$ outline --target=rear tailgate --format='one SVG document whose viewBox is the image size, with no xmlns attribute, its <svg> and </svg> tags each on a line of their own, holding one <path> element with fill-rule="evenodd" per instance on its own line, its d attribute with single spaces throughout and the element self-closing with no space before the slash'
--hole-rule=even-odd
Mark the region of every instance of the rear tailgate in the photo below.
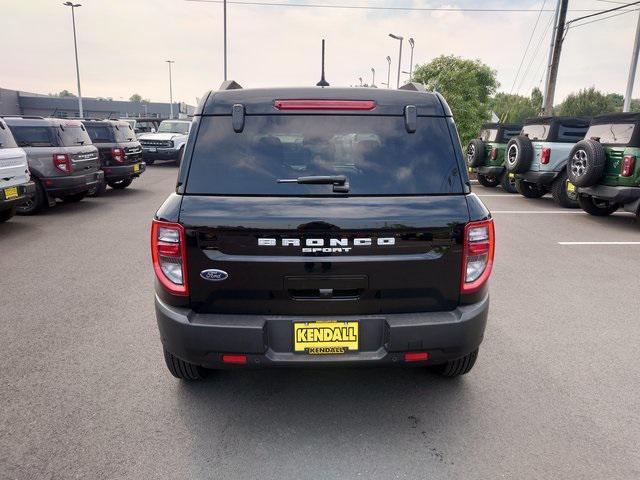
<svg viewBox="0 0 640 480">
<path fill-rule="evenodd" d="M 197 196 L 184 195 L 180 222 L 186 227 L 188 248 L 188 272 L 192 307 L 200 313 L 291 314 L 370 314 L 451 310 L 458 304 L 462 257 L 461 237 L 464 224 L 468 222 L 469 215 L 464 195 L 429 196 L 425 197 L 309 198 L 274 197 L 269 198 Z M 223 281 L 208 281 L 200 275 L 208 269 L 224 270 L 229 276 Z"/>
</svg>

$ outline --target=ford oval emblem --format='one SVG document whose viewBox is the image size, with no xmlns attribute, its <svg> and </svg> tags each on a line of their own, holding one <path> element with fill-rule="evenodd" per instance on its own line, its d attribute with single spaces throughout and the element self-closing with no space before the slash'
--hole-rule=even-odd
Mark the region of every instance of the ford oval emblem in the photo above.
<svg viewBox="0 0 640 480">
<path fill-rule="evenodd" d="M 227 272 L 217 269 L 207 269 L 200 272 L 200 276 L 204 279 L 208 281 L 222 281 L 228 278 Z"/>
</svg>

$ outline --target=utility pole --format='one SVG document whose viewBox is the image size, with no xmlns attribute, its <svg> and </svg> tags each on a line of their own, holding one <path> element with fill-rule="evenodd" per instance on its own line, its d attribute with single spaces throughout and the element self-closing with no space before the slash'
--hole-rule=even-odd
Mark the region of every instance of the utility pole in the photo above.
<svg viewBox="0 0 640 480">
<path fill-rule="evenodd" d="M 557 77 L 562 46 L 565 29 L 565 24 L 568 4 L 568 0 L 560 0 L 560 7 L 557 26 L 556 26 L 554 42 L 552 59 L 549 65 L 548 78 L 545 88 L 545 93 L 543 111 L 544 115 L 551 115 L 552 113 Z"/>
<path fill-rule="evenodd" d="M 223 39 L 224 45 L 224 81 L 228 80 L 227 79 L 227 0 L 223 0 L 223 12 L 224 34 L 224 41 Z"/>
<path fill-rule="evenodd" d="M 623 112 L 628 112 L 630 111 L 633 88 L 637 66 L 640 47 L 640 13 L 639 13 L 634 45 L 632 53 L 631 62 L 629 72 L 628 80 L 624 99 Z"/>
<path fill-rule="evenodd" d="M 82 98 L 80 82 L 80 78 L 78 58 L 77 42 L 75 20 L 75 9 L 83 5 L 79 4 L 74 4 L 68 0 L 62 5 L 71 7 L 72 15 L 73 33 L 74 41 L 75 57 L 76 65 L 77 83 L 78 95 L 79 117 L 82 118 L 84 117 Z"/>
<path fill-rule="evenodd" d="M 547 67 L 545 77 L 543 97 L 543 105 L 540 105 L 537 114 L 540 115 L 544 104 L 544 101 L 547 97 L 547 85 L 549 81 L 549 77 L 550 67 L 552 61 L 554 45 L 555 36 L 554 34 L 556 30 L 558 21 L 559 12 L 560 10 L 561 0 L 557 0 L 556 5 L 554 17 L 553 26 L 552 32 L 550 36 L 549 48 L 547 60 Z"/>
<path fill-rule="evenodd" d="M 174 115 L 173 114 L 173 107 L 172 86 L 172 78 L 171 67 L 172 63 L 176 63 L 174 61 L 170 60 L 165 60 L 168 64 L 169 70 L 169 83 L 170 103 L 170 119 L 173 119 Z"/>
</svg>

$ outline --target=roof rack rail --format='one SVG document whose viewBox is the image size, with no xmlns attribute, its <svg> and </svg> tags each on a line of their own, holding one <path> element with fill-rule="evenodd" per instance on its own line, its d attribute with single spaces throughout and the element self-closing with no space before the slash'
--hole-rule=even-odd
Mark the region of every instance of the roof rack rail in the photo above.
<svg viewBox="0 0 640 480">
<path fill-rule="evenodd" d="M 426 92 L 426 90 L 423 84 L 415 82 L 410 82 L 398 88 L 401 90 L 406 90 L 422 92 Z"/>
<path fill-rule="evenodd" d="M 233 80 L 225 80 L 227 81 L 223 81 L 219 88 L 219 90 L 229 90 L 242 89 L 242 87 L 240 84 Z"/>
</svg>

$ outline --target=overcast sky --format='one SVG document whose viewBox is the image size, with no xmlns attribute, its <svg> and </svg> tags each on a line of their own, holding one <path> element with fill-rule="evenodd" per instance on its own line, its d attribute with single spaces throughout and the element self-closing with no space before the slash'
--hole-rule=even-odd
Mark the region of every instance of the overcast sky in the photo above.
<svg viewBox="0 0 640 480">
<path fill-rule="evenodd" d="M 513 89 L 514 78 L 543 2 L 523 0 L 265 0 L 276 3 L 467 8 L 509 8 L 537 10 L 532 12 L 396 11 L 228 5 L 229 77 L 247 87 L 315 84 L 319 80 L 320 43 L 323 36 L 327 41 L 326 79 L 334 86 L 370 82 L 372 66 L 376 69 L 376 84 L 387 79 L 387 55 L 392 56 L 392 85 L 397 72 L 398 42 L 386 36 L 390 32 L 416 39 L 414 63 L 422 63 L 444 53 L 479 59 L 497 70 L 502 91 L 528 94 L 532 87 L 540 85 L 549 44 L 548 37 L 539 42 L 552 16 L 552 11 L 542 12 L 522 69 L 528 73 Z M 174 100 L 193 104 L 205 91 L 219 87 L 223 77 L 222 4 L 179 0 L 79 0 L 84 5 L 76 10 L 81 76 L 83 95 L 122 98 L 138 93 L 154 101 L 168 101 L 168 77 L 166 59 L 174 59 Z M 0 0 L 0 87 L 43 93 L 76 90 L 70 8 L 62 6 L 63 0 Z M 605 91 L 624 93 L 638 15 L 637 11 L 570 30 L 565 41 L 558 80 L 556 103 L 573 91 L 592 86 Z M 607 9 L 617 5 L 611 0 L 569 0 L 569 19 L 592 13 L 577 9 Z M 405 41 L 402 68 L 409 70 L 409 47 Z M 556 0 L 546 0 L 544 9 L 553 10 Z M 640 96 L 636 81 L 635 96 Z"/>
</svg>

